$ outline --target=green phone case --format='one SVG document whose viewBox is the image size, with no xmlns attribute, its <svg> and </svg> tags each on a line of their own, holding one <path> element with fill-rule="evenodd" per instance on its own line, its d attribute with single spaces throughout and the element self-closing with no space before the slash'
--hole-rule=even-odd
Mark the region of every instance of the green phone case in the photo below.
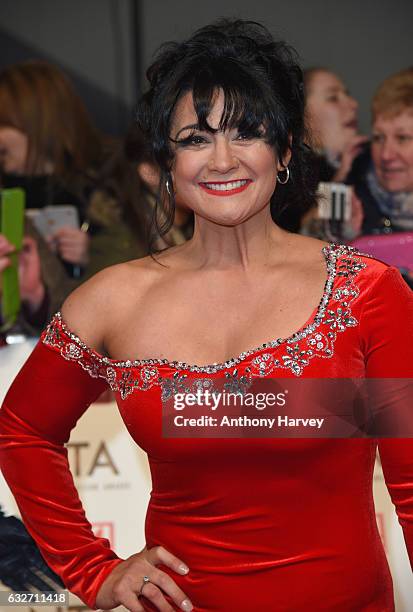
<svg viewBox="0 0 413 612">
<path fill-rule="evenodd" d="M 22 189 L 6 189 L 1 191 L 0 218 L 0 232 L 6 237 L 8 241 L 14 245 L 17 252 L 21 250 L 23 238 L 25 199 L 25 195 Z M 20 309 L 20 299 L 18 269 L 18 253 L 14 253 L 9 256 L 11 263 L 2 273 L 1 286 L 1 313 L 3 321 L 6 327 L 12 326 L 16 319 Z"/>
</svg>

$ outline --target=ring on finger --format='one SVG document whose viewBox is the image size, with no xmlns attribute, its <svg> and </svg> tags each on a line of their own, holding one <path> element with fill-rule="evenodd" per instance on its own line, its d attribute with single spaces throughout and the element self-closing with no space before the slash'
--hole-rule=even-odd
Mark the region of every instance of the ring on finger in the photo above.
<svg viewBox="0 0 413 612">
<path fill-rule="evenodd" d="M 143 581 L 138 593 L 138 597 L 144 594 L 142 592 L 144 587 L 144 586 L 151 581 L 149 577 L 145 575 L 144 577 L 143 575 Z"/>
</svg>

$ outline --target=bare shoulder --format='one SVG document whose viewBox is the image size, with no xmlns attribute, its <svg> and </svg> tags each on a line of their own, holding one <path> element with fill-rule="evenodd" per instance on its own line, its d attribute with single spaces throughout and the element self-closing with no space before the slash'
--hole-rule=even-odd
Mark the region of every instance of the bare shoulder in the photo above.
<svg viewBox="0 0 413 612">
<path fill-rule="evenodd" d="M 290 258 L 291 262 L 297 263 L 302 267 L 324 267 L 325 259 L 323 255 L 323 248 L 329 246 L 329 243 L 318 239 L 298 234 L 289 234 L 289 240 Z"/>
<path fill-rule="evenodd" d="M 160 266 L 149 257 L 111 266 L 99 272 L 82 284 L 68 296 L 61 308 L 62 317 L 67 327 L 81 339 L 88 346 L 102 353 L 108 331 L 122 319 L 123 313 L 126 313 L 131 302 L 137 308 L 151 286 L 159 280 Z"/>
</svg>

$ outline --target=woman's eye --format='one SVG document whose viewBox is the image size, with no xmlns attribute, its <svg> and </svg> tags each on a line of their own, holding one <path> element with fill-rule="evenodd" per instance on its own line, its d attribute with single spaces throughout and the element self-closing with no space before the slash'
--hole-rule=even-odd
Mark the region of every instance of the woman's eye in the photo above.
<svg viewBox="0 0 413 612">
<path fill-rule="evenodd" d="M 183 147 L 190 146 L 198 146 L 207 143 L 207 139 L 200 135 L 194 134 L 186 137 L 177 141 L 176 140 L 176 145 L 179 146 Z"/>
<path fill-rule="evenodd" d="M 404 143 L 412 140 L 413 138 L 413 136 L 406 134 L 401 134 L 397 136 L 397 140 L 401 143 Z"/>
<path fill-rule="evenodd" d="M 373 134 L 371 138 L 371 141 L 374 143 L 382 143 L 384 140 L 384 136 L 380 134 Z"/>
<path fill-rule="evenodd" d="M 258 138 L 262 138 L 263 134 L 261 132 L 257 131 L 258 132 L 246 133 L 238 133 L 235 138 L 235 140 L 242 141 L 246 141 L 253 140 Z"/>
<path fill-rule="evenodd" d="M 198 135 L 194 135 L 189 138 L 190 143 L 196 145 L 202 144 L 208 141 L 203 137 Z"/>
</svg>

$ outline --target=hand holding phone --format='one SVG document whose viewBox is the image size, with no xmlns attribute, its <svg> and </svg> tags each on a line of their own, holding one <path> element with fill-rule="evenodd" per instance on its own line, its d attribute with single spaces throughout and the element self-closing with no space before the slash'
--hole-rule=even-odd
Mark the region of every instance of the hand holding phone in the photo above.
<svg viewBox="0 0 413 612">
<path fill-rule="evenodd" d="M 58 230 L 51 239 L 52 243 L 62 259 L 67 262 L 83 266 L 87 265 L 89 257 L 89 243 L 90 239 L 88 234 L 82 229 L 67 227 L 65 227 Z"/>
</svg>

